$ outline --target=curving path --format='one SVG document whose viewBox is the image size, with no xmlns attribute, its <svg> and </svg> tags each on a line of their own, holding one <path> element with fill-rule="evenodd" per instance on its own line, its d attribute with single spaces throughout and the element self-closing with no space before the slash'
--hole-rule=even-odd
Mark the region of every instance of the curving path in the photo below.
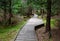
<svg viewBox="0 0 60 41">
<path fill-rule="evenodd" d="M 15 41 L 37 41 L 37 38 L 34 30 L 34 26 L 38 25 L 43 23 L 42 19 L 38 19 L 37 17 L 34 17 L 30 19 L 27 21 L 27 23 L 22 29 L 19 33 Z"/>
</svg>

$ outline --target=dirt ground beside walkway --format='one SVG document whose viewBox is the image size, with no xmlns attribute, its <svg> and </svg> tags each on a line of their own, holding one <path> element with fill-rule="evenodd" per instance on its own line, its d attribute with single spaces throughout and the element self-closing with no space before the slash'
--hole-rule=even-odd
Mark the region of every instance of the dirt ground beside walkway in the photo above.
<svg viewBox="0 0 60 41">
<path fill-rule="evenodd" d="M 38 40 L 39 41 L 49 41 L 48 34 L 49 33 L 44 33 L 45 31 L 45 27 L 43 27 L 37 30 L 36 31 L 37 36 Z"/>
<path fill-rule="evenodd" d="M 58 28 L 53 29 L 51 30 L 52 32 L 52 38 L 51 39 L 47 38 L 49 37 L 48 33 L 43 33 L 45 32 L 45 28 L 43 27 L 41 28 L 37 30 L 36 30 L 38 41 L 60 41 L 60 29 Z"/>
<path fill-rule="evenodd" d="M 58 28 L 54 29 L 52 29 L 52 40 L 55 41 L 60 41 L 60 29 Z"/>
</svg>

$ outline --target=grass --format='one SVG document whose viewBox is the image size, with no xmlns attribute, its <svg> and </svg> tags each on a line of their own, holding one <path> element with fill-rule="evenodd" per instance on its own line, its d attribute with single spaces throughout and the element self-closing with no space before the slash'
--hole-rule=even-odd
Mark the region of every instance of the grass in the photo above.
<svg viewBox="0 0 60 41">
<path fill-rule="evenodd" d="M 56 19 L 51 18 L 51 28 L 54 29 L 55 27 L 55 25 Z M 46 24 L 46 17 L 44 17 L 43 19 L 45 26 Z M 41 16 L 38 17 L 41 18 Z"/>
<path fill-rule="evenodd" d="M 55 28 L 55 19 L 51 19 L 51 27 L 52 29 Z M 46 26 L 46 19 L 43 19 L 43 20 Z"/>
<path fill-rule="evenodd" d="M 56 25 L 57 24 L 56 21 L 57 19 L 54 17 L 54 19 L 53 18 L 51 18 L 51 28 L 52 30 L 51 31 L 53 32 L 51 33 L 53 36 L 49 39 L 49 41 L 53 41 L 54 38 L 54 41 L 56 40 L 57 41 L 58 39 L 56 40 L 56 37 L 59 38 L 58 35 L 60 34 L 58 32 L 59 30 L 56 30 Z M 46 17 L 43 18 L 44 23 L 46 25 Z M 55 31 L 54 31 L 55 30 Z M 53 33 L 54 32 L 54 33 Z M 57 33 L 56 33 L 57 32 Z"/>
<path fill-rule="evenodd" d="M 56 20 L 55 19 L 51 19 L 51 28 L 54 29 L 55 28 L 55 24 Z"/>
<path fill-rule="evenodd" d="M 57 28 L 55 26 L 56 19 L 51 18 L 51 29 Z M 46 26 L 46 19 L 43 19 L 43 20 Z M 53 41 L 52 36 L 49 40 L 49 41 Z"/>
<path fill-rule="evenodd" d="M 5 28 L 1 27 L 0 30 L 0 41 L 13 41 L 13 40 L 18 32 L 21 28 L 26 22 L 27 21 L 23 21 L 18 24 L 14 26 L 8 26 Z"/>
</svg>

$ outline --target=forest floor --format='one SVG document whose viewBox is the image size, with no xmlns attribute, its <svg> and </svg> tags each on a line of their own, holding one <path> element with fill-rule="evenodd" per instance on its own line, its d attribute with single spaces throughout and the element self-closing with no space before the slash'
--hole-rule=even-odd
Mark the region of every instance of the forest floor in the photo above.
<svg viewBox="0 0 60 41">
<path fill-rule="evenodd" d="M 45 27 L 41 27 L 40 29 L 36 30 L 36 34 L 37 34 L 38 41 L 49 41 L 48 33 L 45 33 Z"/>
<path fill-rule="evenodd" d="M 60 41 L 60 30 L 57 26 L 57 28 L 51 30 L 52 34 L 52 36 L 51 41 Z"/>
<path fill-rule="evenodd" d="M 54 16 L 51 20 L 51 27 L 52 31 L 51 29 L 52 38 L 51 39 L 47 38 L 49 37 L 48 31 L 47 33 L 43 33 L 45 32 L 45 27 L 39 28 L 41 29 L 36 30 L 38 41 L 60 41 L 60 28 L 58 27 L 56 27 L 56 18 L 55 20 L 56 16 Z M 46 21 L 47 20 L 43 19 L 45 24 L 46 24 Z"/>
<path fill-rule="evenodd" d="M 52 24 L 54 25 L 50 27 L 52 28 L 51 33 L 52 33 L 52 38 L 51 38 L 51 41 L 60 41 L 60 14 L 53 17 L 52 17 L 52 19 L 55 19 L 55 21 L 52 21 L 53 23 Z M 57 21 L 59 22 L 57 23 Z M 58 20 L 59 20 L 59 21 Z"/>
<path fill-rule="evenodd" d="M 60 29 L 58 28 L 52 29 L 51 31 L 52 37 L 53 38 L 49 39 L 49 35 L 47 31 L 47 33 L 43 33 L 45 32 L 45 27 L 43 27 L 41 28 L 37 30 L 36 30 L 38 41 L 60 41 Z"/>
<path fill-rule="evenodd" d="M 13 41 L 15 37 L 18 32 L 26 22 L 27 21 L 22 20 L 24 21 L 19 22 L 19 24 L 12 26 L 6 26 L 5 28 L 2 26 L 0 26 L 0 41 Z"/>
</svg>

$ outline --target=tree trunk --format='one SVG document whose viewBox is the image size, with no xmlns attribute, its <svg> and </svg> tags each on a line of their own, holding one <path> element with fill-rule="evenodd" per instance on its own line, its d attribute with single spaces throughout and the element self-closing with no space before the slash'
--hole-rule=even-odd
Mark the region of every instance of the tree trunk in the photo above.
<svg viewBox="0 0 60 41">
<path fill-rule="evenodd" d="M 4 3 L 4 26 L 6 23 L 6 1 L 2 2 Z"/>
<path fill-rule="evenodd" d="M 46 32 L 49 32 L 49 39 L 51 36 L 51 28 L 50 24 L 51 16 L 51 0 L 47 0 L 47 16 L 46 27 Z"/>
<path fill-rule="evenodd" d="M 11 20 L 12 14 L 11 4 L 11 0 L 9 0 L 9 24 L 11 24 Z"/>
<path fill-rule="evenodd" d="M 41 18 L 43 18 L 44 14 L 44 9 L 41 9 L 40 13 L 41 11 Z"/>
<path fill-rule="evenodd" d="M 29 16 L 32 15 L 32 9 L 31 5 L 29 5 L 27 15 L 27 17 L 31 17 Z"/>
</svg>

